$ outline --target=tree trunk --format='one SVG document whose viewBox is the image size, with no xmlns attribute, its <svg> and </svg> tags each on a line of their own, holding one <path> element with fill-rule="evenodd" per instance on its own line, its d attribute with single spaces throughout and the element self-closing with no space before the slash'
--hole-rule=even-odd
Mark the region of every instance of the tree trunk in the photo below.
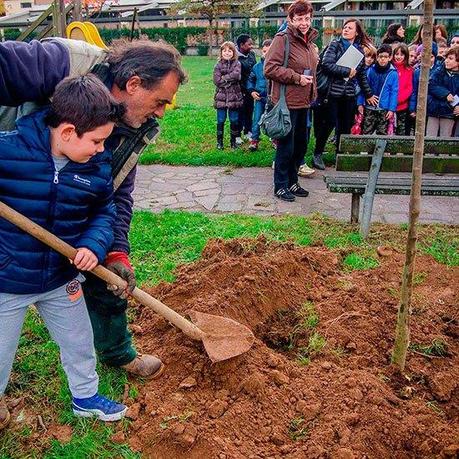
<svg viewBox="0 0 459 459">
<path fill-rule="evenodd" d="M 400 370 L 404 371 L 410 335 L 409 325 L 413 275 L 416 251 L 417 231 L 416 226 L 420 211 L 420 199 L 426 118 L 426 111 L 427 93 L 432 47 L 433 13 L 433 0 L 424 0 L 423 51 L 416 112 L 416 129 L 413 158 L 412 181 L 409 209 L 409 223 L 405 264 L 403 269 L 401 293 L 397 319 L 395 343 L 392 356 L 392 361 Z"/>
</svg>

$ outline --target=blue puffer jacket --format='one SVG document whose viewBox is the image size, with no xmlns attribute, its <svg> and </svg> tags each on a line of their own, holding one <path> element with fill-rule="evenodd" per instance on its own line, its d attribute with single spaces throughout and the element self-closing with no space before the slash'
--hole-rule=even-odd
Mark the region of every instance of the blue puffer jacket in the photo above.
<svg viewBox="0 0 459 459">
<path fill-rule="evenodd" d="M 453 111 L 453 107 L 447 102 L 446 98 L 448 94 L 459 95 L 459 72 L 448 72 L 443 63 L 433 71 L 429 79 L 427 105 L 427 110 L 428 116 L 454 119 Z"/>
<path fill-rule="evenodd" d="M 249 93 L 255 91 L 259 93 L 262 98 L 267 98 L 267 83 L 266 79 L 264 75 L 264 59 L 263 59 L 253 67 L 248 80 L 247 87 Z"/>
<path fill-rule="evenodd" d="M 398 82 L 398 75 L 396 70 L 391 63 L 384 71 L 381 71 L 377 64 L 373 64 L 367 71 L 367 79 L 373 94 L 379 97 L 379 101 L 378 108 L 395 112 L 397 107 L 397 101 L 399 85 Z M 358 99 L 358 105 L 365 105 L 365 100 L 364 95 L 360 92 Z"/>
<path fill-rule="evenodd" d="M 417 101 L 419 85 L 421 67 L 419 66 L 415 68 L 413 75 L 413 91 L 409 101 L 409 112 L 411 113 L 416 112 L 417 108 Z M 435 70 L 436 70 L 440 65 L 437 60 L 431 68 L 429 74 L 432 75 Z"/>
<path fill-rule="evenodd" d="M 113 240 L 113 226 L 115 219 L 115 207 L 113 203 L 113 189 L 111 175 L 111 155 L 106 151 L 93 157 L 89 162 L 82 164 L 71 161 L 56 173 L 50 150 L 50 132 L 45 123 L 46 110 L 21 118 L 17 123 L 17 131 L 0 134 L 0 200 L 73 246 L 78 248 L 85 247 L 94 252 L 100 263 L 104 260 Z M 47 292 L 65 284 L 77 275 L 77 271 L 67 259 L 0 217 L 0 292 L 20 294 L 33 294 Z"/>
</svg>

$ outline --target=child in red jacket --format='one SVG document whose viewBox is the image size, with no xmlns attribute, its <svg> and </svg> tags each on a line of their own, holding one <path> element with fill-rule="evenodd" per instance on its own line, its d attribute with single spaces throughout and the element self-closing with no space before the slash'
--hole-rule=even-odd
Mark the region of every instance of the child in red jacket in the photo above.
<svg viewBox="0 0 459 459">
<path fill-rule="evenodd" d="M 410 123 L 409 111 L 408 109 L 410 97 L 413 91 L 413 69 L 409 64 L 409 60 L 410 56 L 408 47 L 404 44 L 398 44 L 394 49 L 392 62 L 397 71 L 399 80 L 399 87 L 396 114 L 396 135 L 410 135 L 411 126 Z"/>
</svg>

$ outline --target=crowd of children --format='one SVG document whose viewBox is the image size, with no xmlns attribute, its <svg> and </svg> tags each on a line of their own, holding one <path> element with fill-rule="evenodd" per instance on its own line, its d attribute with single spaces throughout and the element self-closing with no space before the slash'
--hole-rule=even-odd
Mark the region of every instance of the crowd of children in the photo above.
<svg viewBox="0 0 459 459">
<path fill-rule="evenodd" d="M 409 46 L 405 42 L 405 30 L 402 24 L 392 24 L 388 28 L 381 45 L 377 48 L 370 43 L 362 46 L 365 56 L 366 75 L 368 83 L 375 98 L 368 101 L 364 92 L 357 87 L 357 104 L 355 108 L 355 123 L 351 130 L 353 134 L 406 135 L 413 135 L 415 126 L 417 98 L 422 50 L 422 26 Z M 236 148 L 241 145 L 244 139 L 249 139 L 249 150 L 254 151 L 258 149 L 260 137 L 259 121 L 267 103 L 269 92 L 269 84 L 264 75 L 264 58 L 270 47 L 271 40 L 265 40 L 262 45 L 260 62 L 256 63 L 252 49 L 254 44 L 248 35 L 242 35 L 236 40 L 237 46 L 230 42 L 226 42 L 221 46 L 219 59 L 214 71 L 214 81 L 216 86 L 215 103 L 218 118 L 217 131 L 217 148 L 223 148 L 223 124 L 226 117 L 222 113 L 228 111 L 231 125 L 231 148 Z M 444 25 L 435 25 L 434 30 L 434 37 L 428 93 L 428 118 L 426 130 L 428 136 L 459 136 L 459 32 L 448 41 L 448 36 Z M 325 167 L 321 159 L 322 152 L 318 152 L 315 167 L 321 169 Z M 322 105 L 319 100 L 310 107 Z M 231 68 L 233 71 L 226 70 L 226 77 L 222 70 Z M 301 175 L 309 175 L 310 170 Z M 242 65 L 237 65 L 238 59 Z"/>
</svg>

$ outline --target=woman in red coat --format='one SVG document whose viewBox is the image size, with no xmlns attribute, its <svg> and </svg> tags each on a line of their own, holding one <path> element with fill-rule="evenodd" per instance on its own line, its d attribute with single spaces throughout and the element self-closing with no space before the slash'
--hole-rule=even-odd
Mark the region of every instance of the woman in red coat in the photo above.
<svg viewBox="0 0 459 459">
<path fill-rule="evenodd" d="M 396 112 L 396 135 L 410 135 L 411 127 L 409 112 L 408 107 L 410 97 L 413 91 L 413 69 L 409 64 L 409 48 L 404 44 L 398 44 L 394 49 L 392 62 L 396 69 L 398 74 L 399 82 L 398 102 Z"/>
</svg>

